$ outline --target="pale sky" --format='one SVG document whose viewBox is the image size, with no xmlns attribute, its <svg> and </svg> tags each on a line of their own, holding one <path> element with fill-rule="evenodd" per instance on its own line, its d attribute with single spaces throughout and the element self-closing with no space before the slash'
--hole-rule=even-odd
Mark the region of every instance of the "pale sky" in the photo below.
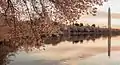
<svg viewBox="0 0 120 65">
<path fill-rule="evenodd" d="M 80 20 L 80 22 L 87 24 L 95 24 L 100 26 L 101 27 L 105 27 L 106 26 L 107 28 L 108 18 L 108 13 L 107 15 L 109 6 L 111 8 L 112 20 L 111 18 L 112 27 L 115 28 L 119 28 L 120 30 L 120 0 L 110 0 L 107 2 L 105 2 L 103 6 L 98 6 L 98 9 L 97 16 L 90 16 L 92 15 L 83 16 Z"/>
<path fill-rule="evenodd" d="M 114 13 L 120 13 L 120 0 L 108 0 L 108 2 L 107 3 L 103 3 L 105 4 L 101 7 L 100 8 L 101 11 L 103 11 L 107 12 L 108 7 L 111 7 L 111 11 Z"/>
</svg>

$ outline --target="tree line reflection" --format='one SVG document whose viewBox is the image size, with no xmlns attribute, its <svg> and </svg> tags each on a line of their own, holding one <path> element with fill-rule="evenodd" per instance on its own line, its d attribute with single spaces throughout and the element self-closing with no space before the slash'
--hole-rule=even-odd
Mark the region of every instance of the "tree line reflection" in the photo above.
<svg viewBox="0 0 120 65">
<path fill-rule="evenodd" d="M 96 39 L 103 38 L 108 38 L 109 34 L 84 34 L 82 35 L 73 35 L 67 36 L 53 37 L 49 37 L 43 40 L 46 40 L 43 42 L 47 45 L 48 44 L 53 44 L 51 45 L 55 46 L 61 42 L 68 41 L 69 42 L 73 42 L 74 44 L 77 43 L 81 43 L 81 44 L 85 41 L 89 41 L 87 42 L 91 41 L 95 42 Z M 112 37 L 114 37 L 118 35 L 112 34 Z M 111 36 L 110 35 L 110 37 L 111 37 Z"/>
</svg>

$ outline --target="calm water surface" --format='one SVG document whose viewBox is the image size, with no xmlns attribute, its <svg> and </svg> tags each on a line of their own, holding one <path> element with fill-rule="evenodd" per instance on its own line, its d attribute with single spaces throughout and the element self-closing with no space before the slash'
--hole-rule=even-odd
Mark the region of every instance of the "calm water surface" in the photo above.
<svg viewBox="0 0 120 65">
<path fill-rule="evenodd" d="M 11 61 L 6 64 L 9 65 L 116 65 L 120 64 L 120 40 L 119 42 L 120 36 L 115 36 L 117 37 L 112 37 L 111 40 L 111 46 L 107 45 L 109 44 L 108 42 L 108 38 L 105 38 L 101 37 L 96 39 L 92 41 L 93 40 L 81 40 L 80 42 L 78 41 L 65 41 L 67 40 L 59 42 L 55 45 L 52 44 L 46 45 L 40 49 L 34 48 L 30 50 L 28 49 L 31 48 L 26 45 L 27 46 L 23 46 L 27 48 L 23 48 L 19 49 L 14 53 L 10 53 L 7 55 L 12 54 L 16 54 L 12 56 L 10 56 L 7 58 Z M 53 44 L 55 41 L 54 39 Z"/>
</svg>

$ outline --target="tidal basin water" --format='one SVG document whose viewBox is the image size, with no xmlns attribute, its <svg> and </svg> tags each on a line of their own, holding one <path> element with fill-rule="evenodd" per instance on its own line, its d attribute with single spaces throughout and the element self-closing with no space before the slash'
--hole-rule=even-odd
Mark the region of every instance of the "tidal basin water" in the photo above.
<svg viewBox="0 0 120 65">
<path fill-rule="evenodd" d="M 119 65 L 120 63 L 120 36 L 115 36 L 110 38 L 112 39 L 110 40 L 108 40 L 108 37 L 101 37 L 91 40 L 87 39 L 78 41 L 73 40 L 71 41 L 66 40 L 62 41 L 60 40 L 59 42 L 55 42 L 56 40 L 57 39 L 52 40 L 49 44 L 45 44 L 44 47 L 40 47 L 39 49 L 35 47 L 30 50 L 28 49 L 32 47 L 30 47 L 27 45 L 25 45 L 19 49 L 18 49 L 14 52 L 6 54 L 7 57 L 5 62 L 1 63 L 3 65 L 5 64 L 10 65 Z M 55 43 L 57 44 L 52 44 L 52 42 Z M 109 44 L 108 41 L 111 41 Z M 77 39 L 79 39 L 78 37 Z M 5 48 L 7 48 L 6 46 Z M 12 56 L 9 56 L 10 55 Z"/>
</svg>

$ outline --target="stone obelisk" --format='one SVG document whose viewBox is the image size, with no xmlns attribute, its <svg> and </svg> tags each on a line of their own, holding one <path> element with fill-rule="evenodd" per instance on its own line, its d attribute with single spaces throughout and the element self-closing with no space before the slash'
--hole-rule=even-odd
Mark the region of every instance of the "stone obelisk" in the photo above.
<svg viewBox="0 0 120 65">
<path fill-rule="evenodd" d="M 111 10 L 109 6 L 108 11 L 108 34 L 109 32 L 108 37 L 108 55 L 110 58 L 111 52 Z"/>
</svg>

